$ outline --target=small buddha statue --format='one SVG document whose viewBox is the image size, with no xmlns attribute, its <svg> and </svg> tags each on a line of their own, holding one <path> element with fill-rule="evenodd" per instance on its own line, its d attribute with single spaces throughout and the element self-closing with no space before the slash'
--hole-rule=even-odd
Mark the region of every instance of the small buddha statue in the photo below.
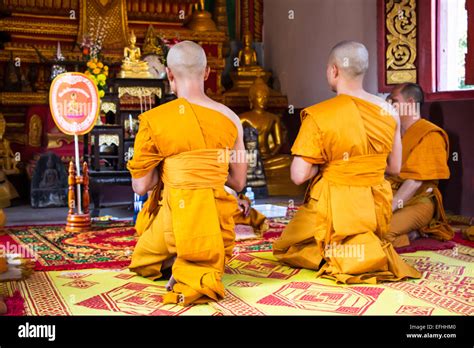
<svg viewBox="0 0 474 348">
<path fill-rule="evenodd" d="M 244 47 L 240 50 L 238 54 L 239 64 L 238 71 L 247 71 L 260 72 L 264 69 L 258 65 L 257 55 L 255 51 L 252 46 L 253 42 L 253 37 L 251 32 L 246 32 L 243 37 Z"/>
<path fill-rule="evenodd" d="M 0 169 L 3 169 L 7 174 L 16 173 L 18 172 L 17 166 L 17 162 L 14 154 L 10 146 L 10 142 L 4 136 L 6 128 L 6 122 L 4 118 L 3 114 L 0 114 Z"/>
<path fill-rule="evenodd" d="M 251 32 L 246 32 L 243 37 L 243 42 L 244 46 L 238 53 L 238 66 L 236 70 L 230 73 L 231 78 L 233 82 L 233 86 L 232 89 L 226 92 L 224 96 L 235 96 L 244 97 L 248 96 L 248 92 L 250 87 L 254 82 L 256 78 L 261 78 L 266 84 L 271 76 L 270 72 L 264 70 L 258 63 L 256 51 L 252 48 L 253 40 L 253 36 Z M 272 96 L 274 94 L 272 90 L 271 92 Z"/>
<path fill-rule="evenodd" d="M 304 188 L 300 188 L 292 183 L 290 177 L 290 168 L 292 159 L 291 155 L 279 153 L 285 142 L 286 136 L 286 130 L 279 116 L 266 111 L 268 101 L 270 94 L 270 89 L 262 78 L 258 77 L 249 89 L 249 100 L 251 110 L 239 115 L 241 122 L 243 126 L 248 125 L 257 129 L 259 148 L 263 161 L 269 195 L 297 195 L 303 193 Z"/>
<path fill-rule="evenodd" d="M 43 176 L 39 185 L 39 188 L 44 189 L 56 189 L 61 187 L 61 183 L 59 177 L 58 171 L 55 167 L 52 156 L 49 156 L 47 163 L 47 167 L 43 174 Z"/>
<path fill-rule="evenodd" d="M 143 53 L 144 55 L 149 54 L 153 54 L 157 55 L 161 58 L 164 58 L 165 53 L 163 47 L 160 43 L 160 39 L 156 33 L 152 25 L 149 25 L 145 38 L 145 40 L 143 46 Z"/>
<path fill-rule="evenodd" d="M 124 58 L 122 62 L 121 70 L 119 76 L 122 78 L 150 78 L 151 76 L 148 67 L 148 63 L 141 60 L 141 52 L 139 47 L 135 46 L 136 42 L 136 36 L 132 30 L 130 37 L 130 45 L 124 48 Z"/>
<path fill-rule="evenodd" d="M 29 124 L 28 141 L 30 146 L 35 147 L 40 147 L 41 145 L 42 126 L 42 122 L 40 116 L 36 114 L 34 114 L 30 119 Z"/>
</svg>

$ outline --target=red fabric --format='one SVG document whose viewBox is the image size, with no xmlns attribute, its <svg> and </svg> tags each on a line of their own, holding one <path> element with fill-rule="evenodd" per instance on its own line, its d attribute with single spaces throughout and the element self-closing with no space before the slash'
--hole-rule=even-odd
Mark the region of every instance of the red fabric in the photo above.
<svg viewBox="0 0 474 348">
<path fill-rule="evenodd" d="M 459 244 L 473 248 L 474 248 L 474 241 L 469 241 L 471 240 L 464 239 L 461 232 L 456 232 L 454 237 L 453 240 L 455 242 Z"/>
<path fill-rule="evenodd" d="M 474 0 L 466 0 L 466 7 L 468 14 L 468 27 L 467 44 L 468 48 L 466 56 L 466 62 L 465 66 L 466 70 L 465 79 L 465 83 L 468 85 L 474 85 Z"/>
<path fill-rule="evenodd" d="M 34 271 L 58 271 L 69 270 L 90 269 L 94 268 L 105 269 L 119 269 L 128 267 L 130 263 L 130 260 L 122 261 L 91 262 L 85 263 L 77 263 L 73 261 L 58 265 L 44 265 L 35 259 L 35 264 Z M 7 250 L 11 249 L 18 253 L 25 258 L 31 258 L 33 255 L 27 255 L 28 250 L 7 234 L 0 235 L 0 246 L 8 246 Z M 124 230 L 124 233 L 134 235 L 136 231 L 132 228 Z M 65 224 L 50 224 L 46 226 L 59 226 Z M 9 226 L 6 228 L 10 228 L 13 226 Z M 29 226 L 21 226 L 27 228 Z"/>
<path fill-rule="evenodd" d="M 4 316 L 23 316 L 25 312 L 24 301 L 23 297 L 21 296 L 19 291 L 16 291 L 13 295 L 9 297 L 5 297 L 4 300 L 7 307 L 7 312 Z"/>
<path fill-rule="evenodd" d="M 409 246 L 399 248 L 395 248 L 399 254 L 406 253 L 412 253 L 418 251 L 432 251 L 449 249 L 453 249 L 457 244 L 452 241 L 440 241 L 430 238 L 421 238 L 411 241 Z"/>
</svg>

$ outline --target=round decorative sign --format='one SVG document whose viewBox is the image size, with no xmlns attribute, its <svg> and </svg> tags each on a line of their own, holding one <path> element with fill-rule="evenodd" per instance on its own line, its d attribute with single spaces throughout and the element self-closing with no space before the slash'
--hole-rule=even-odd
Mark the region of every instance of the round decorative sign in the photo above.
<svg viewBox="0 0 474 348">
<path fill-rule="evenodd" d="M 99 96 L 97 87 L 91 79 L 84 74 L 76 72 L 69 72 L 58 75 L 51 84 L 49 98 L 51 112 L 54 120 L 58 128 L 64 133 L 70 135 L 82 135 L 87 133 L 95 126 L 99 112 Z"/>
</svg>

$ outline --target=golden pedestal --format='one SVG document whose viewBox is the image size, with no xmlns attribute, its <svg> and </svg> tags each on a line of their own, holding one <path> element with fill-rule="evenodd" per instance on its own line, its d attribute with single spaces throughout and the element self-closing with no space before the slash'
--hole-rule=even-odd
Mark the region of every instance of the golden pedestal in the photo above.
<svg viewBox="0 0 474 348">
<path fill-rule="evenodd" d="M 91 218 L 89 213 L 85 214 L 76 214 L 72 213 L 74 214 L 68 214 L 66 228 L 64 229 L 68 232 L 85 232 L 90 230 L 91 226 Z"/>
<path fill-rule="evenodd" d="M 193 11 L 192 17 L 190 21 L 187 26 L 188 26 L 188 28 L 194 31 L 217 31 L 217 27 L 213 20 L 212 19 L 212 14 L 207 11 L 203 10 L 199 10 L 194 12 Z"/>
<path fill-rule="evenodd" d="M 229 91 L 225 92 L 226 95 L 231 96 L 248 96 L 250 86 L 251 86 L 259 76 L 267 84 L 270 77 L 271 77 L 271 73 L 263 70 L 261 71 L 241 71 L 231 72 L 230 75 L 233 82 L 233 87 Z"/>
</svg>

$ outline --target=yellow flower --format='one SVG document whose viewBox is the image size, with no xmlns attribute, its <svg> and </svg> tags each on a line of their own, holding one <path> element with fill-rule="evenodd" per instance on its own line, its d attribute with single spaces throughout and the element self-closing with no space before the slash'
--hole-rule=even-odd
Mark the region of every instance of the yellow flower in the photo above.
<svg viewBox="0 0 474 348">
<path fill-rule="evenodd" d="M 100 98 L 104 97 L 105 93 L 104 90 L 100 90 L 99 92 L 99 96 Z"/>
<path fill-rule="evenodd" d="M 85 73 L 85 75 L 89 76 L 91 74 L 89 70 L 86 70 Z"/>
<path fill-rule="evenodd" d="M 102 62 L 99 62 L 97 65 L 98 68 L 102 68 L 104 66 Z"/>
<path fill-rule="evenodd" d="M 98 81 L 104 81 L 106 80 L 106 76 L 103 74 L 99 74 L 97 77 Z"/>
<path fill-rule="evenodd" d="M 92 72 L 96 75 L 100 74 L 100 69 L 96 68 L 95 69 L 94 68 Z"/>
<path fill-rule="evenodd" d="M 95 68 L 97 67 L 95 63 L 91 62 L 90 63 L 89 68 L 93 69 L 97 69 Z"/>
<path fill-rule="evenodd" d="M 87 67 L 90 68 L 92 63 L 89 61 L 87 63 Z"/>
<path fill-rule="evenodd" d="M 109 70 L 109 67 L 108 66 L 104 66 L 104 70 L 107 71 Z"/>
<path fill-rule="evenodd" d="M 99 86 L 105 86 L 106 85 L 105 81 L 99 81 Z"/>
</svg>

